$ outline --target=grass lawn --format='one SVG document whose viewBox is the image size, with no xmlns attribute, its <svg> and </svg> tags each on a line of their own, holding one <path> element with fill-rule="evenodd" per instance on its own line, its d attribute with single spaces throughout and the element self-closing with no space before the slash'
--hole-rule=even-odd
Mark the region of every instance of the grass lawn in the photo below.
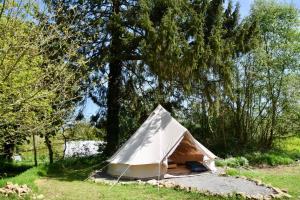
<svg viewBox="0 0 300 200">
<path fill-rule="evenodd" d="M 227 170 L 227 174 L 231 175 L 235 175 L 244 176 L 260 180 L 263 182 L 282 189 L 287 189 L 289 194 L 293 196 L 293 199 L 300 199 L 300 165 L 296 165 L 294 166 L 281 166 L 270 168 L 266 168 L 249 170 L 241 169 L 242 170 L 235 169 L 231 169 Z"/>
<path fill-rule="evenodd" d="M 103 184 L 88 182 L 90 181 L 65 181 L 54 179 L 41 179 L 36 182 L 40 189 L 40 192 L 45 195 L 46 199 L 51 200 L 76 200 L 87 199 L 91 200 L 108 199 L 126 199 L 130 200 L 151 199 L 176 200 L 187 199 L 203 199 L 212 200 L 225 199 L 221 198 L 209 196 L 205 196 L 201 194 L 192 192 L 178 191 L 172 189 L 160 188 L 158 191 L 158 188 L 153 186 L 147 185 L 138 185 L 134 184 L 126 185 L 116 185 L 110 189 L 111 186 Z M 236 199 L 235 197 L 230 199 Z"/>
</svg>

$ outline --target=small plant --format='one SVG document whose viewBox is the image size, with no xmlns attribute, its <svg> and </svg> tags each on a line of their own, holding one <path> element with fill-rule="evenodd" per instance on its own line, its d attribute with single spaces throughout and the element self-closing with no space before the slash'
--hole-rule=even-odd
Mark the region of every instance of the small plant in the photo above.
<svg viewBox="0 0 300 200">
<path fill-rule="evenodd" d="M 224 167 L 226 166 L 231 167 L 239 167 L 248 166 L 249 164 L 249 160 L 248 162 L 247 158 L 243 157 L 232 157 L 225 159 L 221 160 L 217 160 L 216 163 L 217 166 Z"/>
</svg>

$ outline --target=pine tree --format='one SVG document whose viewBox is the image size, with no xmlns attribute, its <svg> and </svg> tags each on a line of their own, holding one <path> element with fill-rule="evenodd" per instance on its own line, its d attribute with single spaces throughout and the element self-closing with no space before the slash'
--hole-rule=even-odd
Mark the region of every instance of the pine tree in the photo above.
<svg viewBox="0 0 300 200">
<path fill-rule="evenodd" d="M 82 42 L 80 52 L 88 57 L 90 69 L 87 73 L 87 78 L 83 88 L 91 99 L 102 108 L 98 117 L 106 117 L 107 145 L 106 153 L 111 154 L 118 148 L 120 137 L 120 113 L 126 98 L 125 90 L 130 82 L 134 80 L 131 76 L 138 77 L 140 84 L 134 87 L 145 87 L 146 81 L 143 72 L 154 81 L 151 86 L 156 90 L 158 101 L 164 101 L 167 90 L 170 97 L 177 93 L 180 97 L 183 93 L 190 94 L 199 93 L 198 87 L 211 104 L 216 99 L 217 91 L 225 90 L 226 94 L 230 93 L 229 87 L 231 80 L 231 59 L 238 50 L 234 47 L 241 47 L 235 44 L 239 36 L 238 7 L 232 11 L 231 2 L 227 10 L 224 10 L 224 0 L 196 0 L 192 1 L 180 0 L 137 0 L 125 1 L 120 0 L 104 1 L 94 1 L 50 0 L 48 4 L 51 12 L 56 14 L 56 22 L 73 28 L 74 32 L 78 31 L 83 32 L 83 36 L 76 39 Z M 137 94 L 132 96 L 143 95 L 135 90 L 136 89 L 126 90 Z M 109 82 L 103 84 L 105 80 Z"/>
</svg>

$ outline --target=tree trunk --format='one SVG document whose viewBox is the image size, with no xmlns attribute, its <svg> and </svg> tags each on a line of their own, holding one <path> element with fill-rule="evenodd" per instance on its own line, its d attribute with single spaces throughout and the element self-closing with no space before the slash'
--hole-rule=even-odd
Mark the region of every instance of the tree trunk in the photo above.
<svg viewBox="0 0 300 200">
<path fill-rule="evenodd" d="M 14 151 L 15 144 L 13 143 L 4 143 L 3 148 L 3 150 L 4 158 L 8 160 L 12 160 Z"/>
<path fill-rule="evenodd" d="M 106 123 L 107 134 L 106 138 L 107 140 L 107 144 L 105 152 L 108 156 L 113 154 L 117 149 L 119 145 L 120 134 L 119 119 L 120 107 L 121 107 L 120 103 L 122 74 L 121 75 L 122 69 L 122 61 L 118 58 L 121 53 L 120 51 L 123 50 L 120 48 L 121 42 L 121 30 L 119 25 L 118 27 L 118 22 L 114 22 L 111 28 L 110 33 L 112 37 L 112 41 L 110 50 L 111 56 L 109 67 L 110 72 L 109 73 L 108 89 L 107 102 L 107 125 Z M 114 14 L 115 16 L 110 20 L 115 20 L 116 16 L 120 13 L 120 1 L 113 1 L 113 6 Z"/>
<path fill-rule="evenodd" d="M 270 134 L 268 140 L 267 145 L 269 149 L 272 146 L 274 137 L 274 131 L 276 124 L 276 109 L 277 111 L 276 103 L 276 99 L 275 101 L 273 96 L 272 99 L 272 105 L 271 120 Z"/>
<path fill-rule="evenodd" d="M 53 150 L 51 141 L 48 135 L 46 135 L 45 138 L 45 143 L 48 149 L 49 161 L 50 164 L 54 163 L 53 162 Z"/>
<path fill-rule="evenodd" d="M 38 166 L 37 157 L 36 143 L 35 139 L 35 135 L 33 132 L 32 136 L 33 150 L 34 158 L 34 162 L 35 166 Z"/>
<path fill-rule="evenodd" d="M 64 147 L 62 159 L 66 158 L 65 157 L 66 150 L 67 146 L 67 138 L 64 134 L 64 128 L 63 130 L 63 134 L 62 135 L 64 139 Z"/>
</svg>

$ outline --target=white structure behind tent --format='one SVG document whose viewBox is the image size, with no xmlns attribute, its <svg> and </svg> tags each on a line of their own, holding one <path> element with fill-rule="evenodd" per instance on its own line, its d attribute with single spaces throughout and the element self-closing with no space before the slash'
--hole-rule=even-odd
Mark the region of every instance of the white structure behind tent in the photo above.
<svg viewBox="0 0 300 200">
<path fill-rule="evenodd" d="M 168 161 L 171 157 L 173 162 L 184 163 L 187 158 L 198 160 L 200 159 L 206 167 L 212 171 L 216 170 L 214 162 L 216 156 L 195 139 L 189 132 L 189 131 L 173 118 L 160 104 L 150 115 L 146 121 L 142 125 L 133 135 L 111 158 L 107 160 L 109 163 L 107 172 L 114 176 L 121 176 L 129 178 L 143 178 L 160 177 L 167 173 L 168 169 Z"/>
<path fill-rule="evenodd" d="M 97 151 L 99 150 L 99 146 L 104 144 L 104 142 L 102 141 L 97 141 L 87 140 L 85 141 L 70 141 L 66 142 L 66 146 L 64 146 L 65 152 L 64 157 L 81 157 L 95 155 L 101 152 Z"/>
</svg>

